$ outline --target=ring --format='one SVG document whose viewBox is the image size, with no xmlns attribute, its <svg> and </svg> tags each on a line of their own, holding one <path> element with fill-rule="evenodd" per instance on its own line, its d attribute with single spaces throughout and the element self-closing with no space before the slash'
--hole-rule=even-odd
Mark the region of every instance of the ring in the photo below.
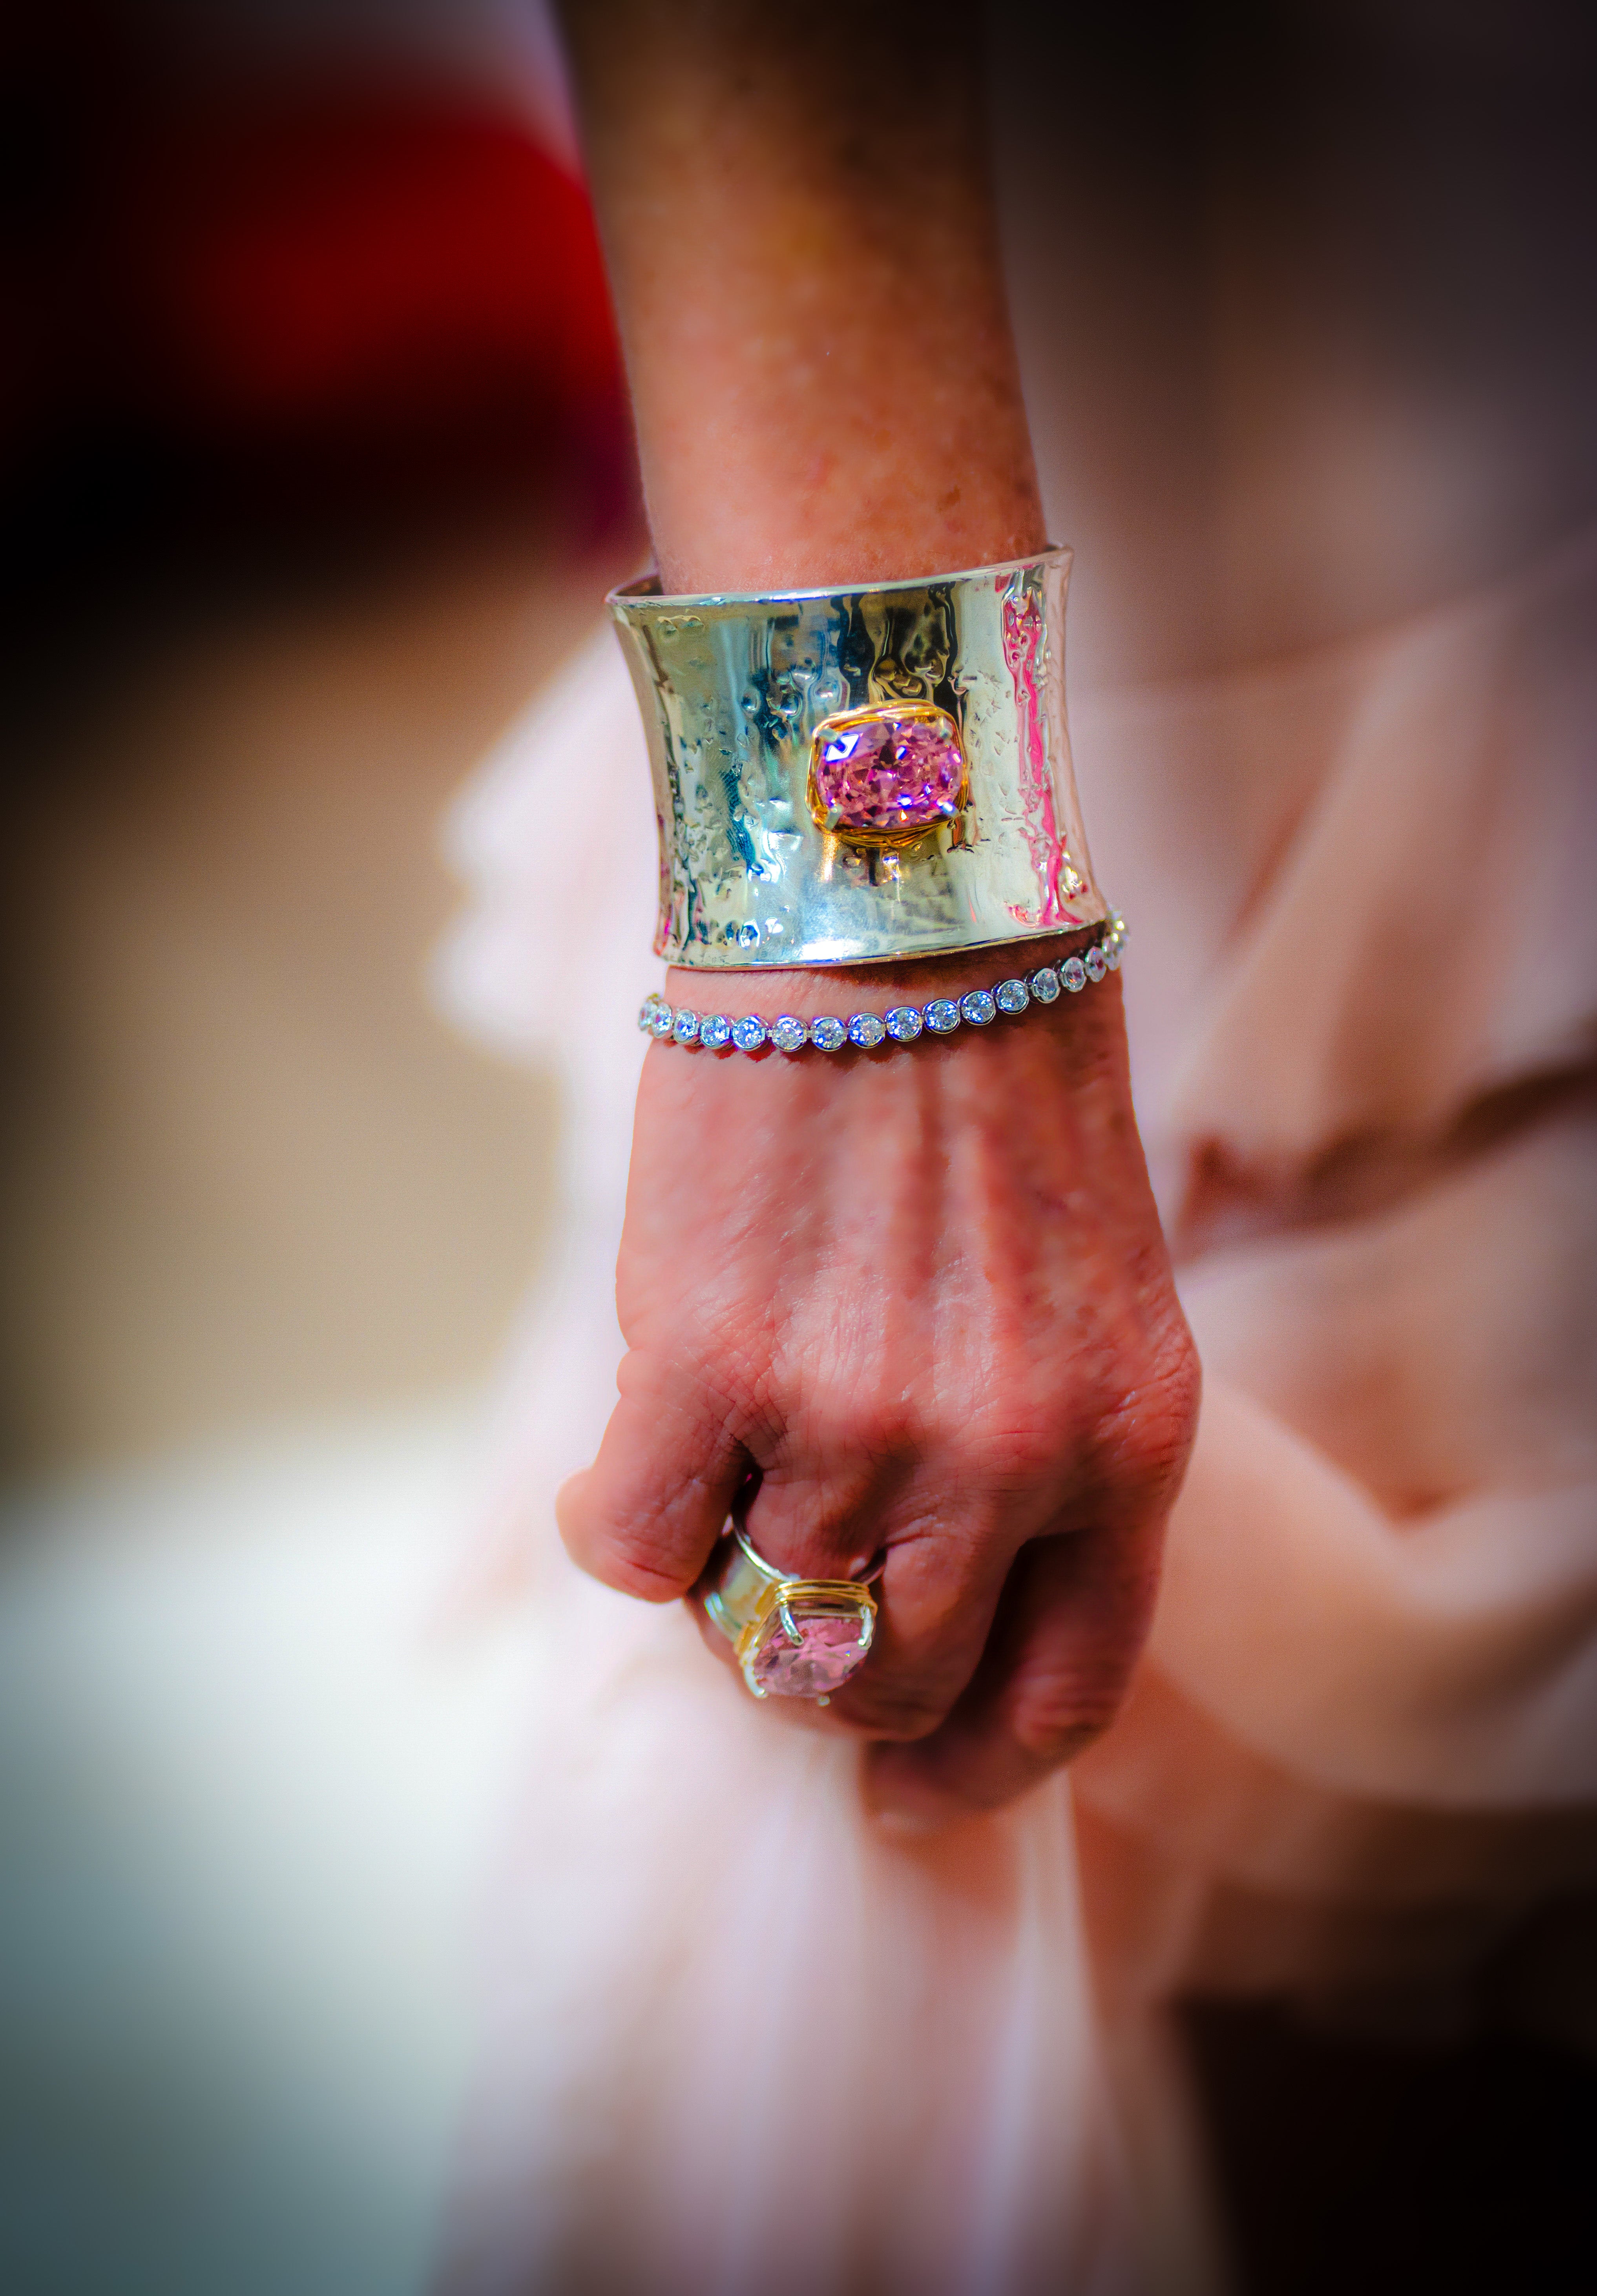
<svg viewBox="0 0 1597 2296">
<path fill-rule="evenodd" d="M 877 1604 L 867 1578 L 838 1580 L 805 1579 L 783 1573 L 758 1554 L 739 1525 L 729 1521 L 723 1535 L 726 1551 L 701 1597 L 707 1615 L 732 1644 L 747 1688 L 759 1700 L 772 1694 L 808 1699 L 822 1706 L 864 1663 L 874 1639 Z"/>
</svg>

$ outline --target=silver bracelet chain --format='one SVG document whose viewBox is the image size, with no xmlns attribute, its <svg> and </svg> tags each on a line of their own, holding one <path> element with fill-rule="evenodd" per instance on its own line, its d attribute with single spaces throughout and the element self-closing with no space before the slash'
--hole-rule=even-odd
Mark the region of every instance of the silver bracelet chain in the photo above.
<svg viewBox="0 0 1597 2296">
<path fill-rule="evenodd" d="M 1074 994 L 1118 968 L 1127 935 L 1124 919 L 1115 912 L 1099 942 L 1058 965 L 1045 964 L 1027 975 L 1008 977 L 989 988 L 974 989 L 958 999 L 936 997 L 921 1005 L 900 1004 L 882 1013 L 856 1012 L 847 1018 L 823 1014 L 809 1021 L 786 1013 L 769 1021 L 758 1014 L 701 1014 L 686 1007 L 673 1008 L 661 995 L 650 995 L 639 1008 L 638 1026 L 657 1039 L 715 1051 L 730 1049 L 754 1055 L 769 1045 L 790 1055 L 810 1047 L 828 1054 L 850 1046 L 872 1050 L 888 1040 L 905 1046 L 926 1032 L 948 1037 L 963 1025 L 984 1028 L 1001 1015 L 1018 1018 L 1032 1004 L 1050 1004 L 1064 993 Z"/>
</svg>

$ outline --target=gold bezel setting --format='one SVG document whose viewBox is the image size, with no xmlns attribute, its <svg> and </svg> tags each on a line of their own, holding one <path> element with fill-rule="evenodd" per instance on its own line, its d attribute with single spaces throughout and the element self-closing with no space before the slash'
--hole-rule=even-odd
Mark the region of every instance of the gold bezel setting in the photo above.
<svg viewBox="0 0 1597 2296">
<path fill-rule="evenodd" d="M 969 802 L 969 759 L 959 726 L 951 715 L 937 704 L 926 701 L 888 699 L 855 709 L 833 713 L 818 723 L 811 738 L 806 796 L 811 816 L 819 829 L 840 843 L 868 849 L 904 849 L 958 821 Z M 930 816 L 914 824 L 890 827 L 860 826 L 844 818 L 822 796 L 818 777 L 823 747 L 840 733 L 871 725 L 905 723 L 933 726 L 952 744 L 960 759 L 960 777 L 956 799 Z"/>
</svg>

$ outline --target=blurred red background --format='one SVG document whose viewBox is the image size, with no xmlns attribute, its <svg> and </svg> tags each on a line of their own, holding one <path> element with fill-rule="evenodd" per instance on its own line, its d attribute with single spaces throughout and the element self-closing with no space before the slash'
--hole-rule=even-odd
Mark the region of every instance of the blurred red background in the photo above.
<svg viewBox="0 0 1597 2296">
<path fill-rule="evenodd" d="M 596 236 L 584 190 L 508 78 L 446 69 L 382 44 L 281 43 L 263 53 L 134 9 L 97 6 L 14 17 L 0 42 L 0 491 L 29 541 L 34 571 L 132 529 L 213 529 L 218 521 L 319 521 L 460 494 L 531 496 L 587 530 L 613 520 L 630 499 L 630 458 L 618 358 Z"/>
</svg>

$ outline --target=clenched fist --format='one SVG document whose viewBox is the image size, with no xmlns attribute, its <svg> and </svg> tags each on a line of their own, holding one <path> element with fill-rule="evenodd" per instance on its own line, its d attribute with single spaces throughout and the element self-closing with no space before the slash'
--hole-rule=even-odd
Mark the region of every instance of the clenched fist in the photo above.
<svg viewBox="0 0 1597 2296">
<path fill-rule="evenodd" d="M 573 1556 L 606 1583 L 652 1600 L 684 1595 L 703 1572 L 736 1494 L 757 1478 L 746 1529 L 768 1560 L 804 1578 L 852 1576 L 885 1549 L 877 1644 L 864 1669 L 812 1722 L 885 1741 L 870 1756 L 877 1800 L 916 1808 L 1000 1802 L 1079 1750 L 1112 1716 L 1148 1623 L 1164 1524 L 1192 1435 L 1198 1386 L 1195 1356 L 1177 1303 L 1131 1109 L 1118 983 L 1111 978 L 1014 1021 L 870 1053 L 748 1058 L 652 1046 L 641 1085 L 618 1286 L 626 1355 L 618 1403 L 595 1466 L 562 1493 L 561 1522 Z M 993 973 L 981 957 L 840 975 L 743 975 L 731 1003 L 800 1014 L 960 991 Z M 704 1004 L 704 976 L 672 976 L 672 1001 Z"/>
</svg>

